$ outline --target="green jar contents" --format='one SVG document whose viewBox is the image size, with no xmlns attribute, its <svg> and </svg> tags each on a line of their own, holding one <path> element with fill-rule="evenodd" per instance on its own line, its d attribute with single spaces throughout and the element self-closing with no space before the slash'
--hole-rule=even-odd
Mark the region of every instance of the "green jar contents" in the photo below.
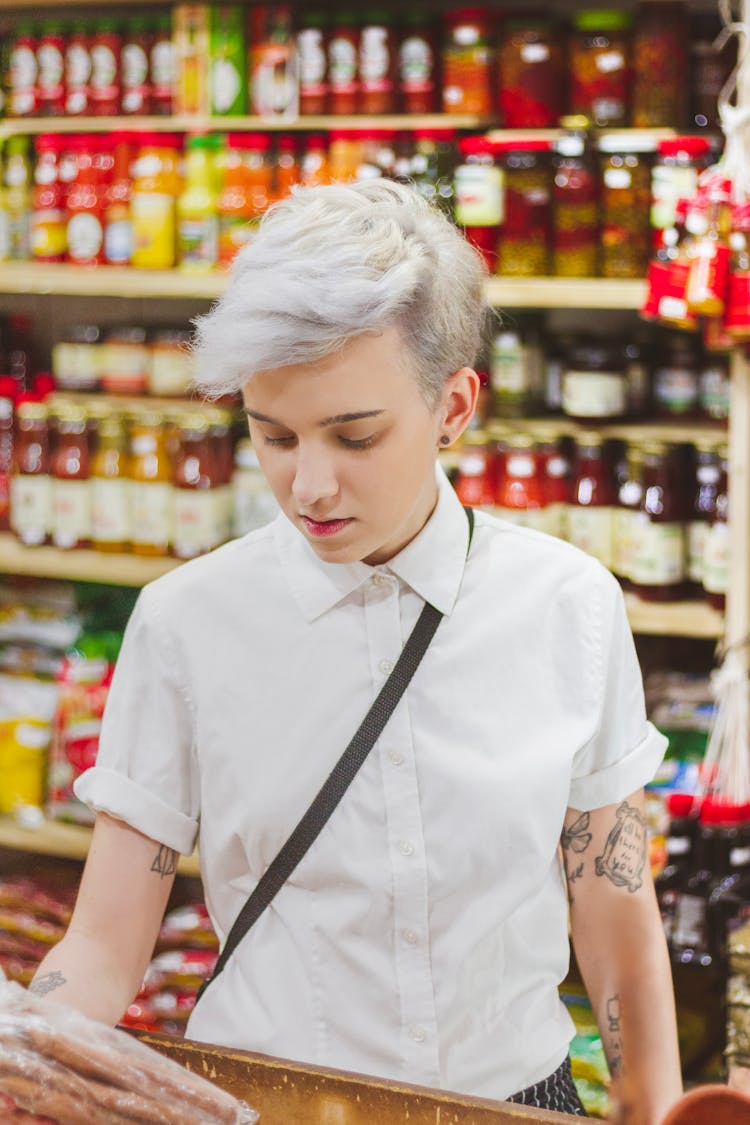
<svg viewBox="0 0 750 1125">
<path fill-rule="evenodd" d="M 615 10 L 586 9 L 576 14 L 570 50 L 570 96 L 572 113 L 585 115 L 593 124 L 602 127 L 621 126 L 627 124 L 629 95 L 631 15 Z"/>
</svg>

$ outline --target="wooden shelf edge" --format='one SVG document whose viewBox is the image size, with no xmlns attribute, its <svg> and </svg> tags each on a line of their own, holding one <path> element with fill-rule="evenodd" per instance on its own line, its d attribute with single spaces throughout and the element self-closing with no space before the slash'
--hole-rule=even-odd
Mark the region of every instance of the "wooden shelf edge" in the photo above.
<svg viewBox="0 0 750 1125">
<path fill-rule="evenodd" d="M 718 639 L 724 634 L 724 616 L 705 603 L 689 601 L 669 603 L 650 603 L 642 601 L 632 594 L 625 594 L 625 600 L 628 617 L 632 631 L 636 634 L 674 636 L 702 639 Z"/>
<path fill-rule="evenodd" d="M 179 560 L 168 558 L 148 558 L 124 554 L 109 554 L 92 550 L 75 550 L 67 551 L 52 547 L 25 547 L 11 533 L 0 533 L 0 573 L 47 578 L 94 582 L 110 585 L 139 587 L 180 565 Z"/>
<path fill-rule="evenodd" d="M 88 853 L 92 832 L 90 828 L 82 826 L 49 820 L 45 821 L 41 827 L 35 828 L 22 827 L 9 817 L 0 817 L 0 847 L 32 854 L 77 860 L 84 860 Z M 200 868 L 197 853 L 190 856 L 179 857 L 178 874 L 193 877 L 200 877 Z"/>
<path fill-rule="evenodd" d="M 539 277 L 535 278 L 492 277 L 486 283 L 487 300 L 495 307 L 505 308 L 638 310 L 643 304 L 646 293 L 645 280 L 616 280 L 596 278 Z"/>
</svg>

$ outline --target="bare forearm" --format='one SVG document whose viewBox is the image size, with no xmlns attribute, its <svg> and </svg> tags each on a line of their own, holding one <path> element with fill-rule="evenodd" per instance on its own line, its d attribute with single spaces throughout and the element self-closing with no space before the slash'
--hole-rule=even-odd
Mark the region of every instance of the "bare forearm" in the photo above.
<svg viewBox="0 0 750 1125">
<path fill-rule="evenodd" d="M 41 964 L 29 988 L 30 992 L 75 1009 L 91 1018 L 112 1026 L 118 1023 L 140 987 L 140 980 L 130 979 L 120 964 L 109 956 L 101 944 L 83 934 L 69 931 L 63 940 L 49 952 Z"/>
</svg>

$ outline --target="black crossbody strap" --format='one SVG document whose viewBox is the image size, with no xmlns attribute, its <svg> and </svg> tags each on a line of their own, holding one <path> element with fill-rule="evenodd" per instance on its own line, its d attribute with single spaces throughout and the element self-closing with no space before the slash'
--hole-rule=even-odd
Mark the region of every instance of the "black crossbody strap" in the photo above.
<svg viewBox="0 0 750 1125">
<path fill-rule="evenodd" d="M 394 667 L 356 733 L 336 764 L 311 804 L 284 845 L 264 873 L 235 920 L 211 976 L 202 986 L 198 994 L 198 1000 L 207 987 L 223 970 L 234 951 L 266 908 L 289 878 L 329 820 L 381 734 L 408 686 L 432 639 L 443 615 L 427 602 Z M 472 509 L 466 509 L 469 525 L 469 547 L 473 536 L 474 518 Z"/>
</svg>

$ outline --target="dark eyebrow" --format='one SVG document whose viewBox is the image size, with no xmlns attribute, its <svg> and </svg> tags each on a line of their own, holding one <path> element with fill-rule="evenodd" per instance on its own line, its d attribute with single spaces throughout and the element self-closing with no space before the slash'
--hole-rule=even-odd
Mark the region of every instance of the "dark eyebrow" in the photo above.
<svg viewBox="0 0 750 1125">
<path fill-rule="evenodd" d="M 323 419 L 318 424 L 323 427 L 351 422 L 382 415 L 385 411 L 381 409 L 376 410 L 342 414 Z M 261 413 L 245 408 L 245 413 L 254 420 L 268 424 L 283 427 L 282 423 Z"/>
</svg>

